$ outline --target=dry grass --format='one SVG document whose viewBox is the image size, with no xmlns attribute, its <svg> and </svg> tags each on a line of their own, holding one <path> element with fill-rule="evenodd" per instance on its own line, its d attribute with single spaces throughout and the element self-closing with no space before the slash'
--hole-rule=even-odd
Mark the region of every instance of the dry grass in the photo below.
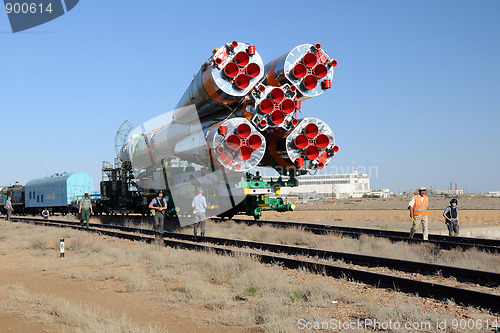
<svg viewBox="0 0 500 333">
<path fill-rule="evenodd" d="M 0 293 L 2 301 L 0 308 L 4 312 L 22 312 L 24 316 L 35 320 L 43 324 L 58 324 L 66 329 L 70 328 L 74 332 L 87 332 L 91 333 L 100 332 L 107 333 L 116 332 L 147 333 L 166 332 L 166 330 L 149 324 L 145 327 L 140 327 L 133 323 L 125 315 L 117 316 L 102 308 L 83 304 L 76 304 L 65 299 L 51 296 L 31 294 L 19 285 L 9 285 L 0 287 Z"/>
<path fill-rule="evenodd" d="M 500 272 L 500 256 L 471 249 L 466 251 L 458 250 L 440 250 L 429 244 L 413 245 L 405 243 L 392 243 L 390 240 L 368 236 L 363 236 L 358 240 L 334 234 L 324 235 L 316 235 L 298 228 L 284 229 L 278 229 L 265 225 L 261 227 L 247 225 L 230 221 L 207 224 L 207 234 L 211 236 L 244 239 L 265 242 L 308 247 L 334 251 L 363 254 L 376 256 L 454 266 L 466 268 L 496 272 Z"/>
<path fill-rule="evenodd" d="M 35 257 L 27 263 L 30 270 L 41 271 L 70 279 L 95 281 L 109 287 L 111 280 L 121 292 L 137 293 L 142 296 L 152 291 L 158 304 L 178 307 L 203 305 L 210 315 L 208 322 L 212 324 L 257 327 L 267 332 L 300 332 L 296 322 L 302 318 L 309 321 L 330 319 L 355 320 L 359 318 L 375 318 L 379 320 L 397 320 L 414 321 L 439 318 L 448 319 L 453 315 L 444 310 L 429 314 L 420 298 L 399 293 L 371 288 L 340 279 L 313 275 L 303 270 L 285 270 L 278 266 L 261 264 L 254 258 L 248 255 L 222 256 L 209 252 L 188 251 L 104 238 L 81 231 L 33 226 L 17 223 L 7 223 L 0 221 L 0 253 L 14 253 L 18 251 L 28 251 Z M 84 305 L 69 304 L 64 306 L 71 308 L 71 313 L 62 313 L 57 304 L 64 301 L 43 297 L 43 314 L 77 331 L 90 332 L 99 323 L 107 323 L 103 332 L 124 331 L 137 332 L 123 325 L 134 326 L 127 319 L 94 309 L 85 309 Z M 312 236 L 299 230 L 277 230 L 270 228 L 250 228 L 232 223 L 209 224 L 210 235 L 218 231 L 229 238 L 241 235 L 263 241 L 276 241 L 317 247 L 332 243 L 334 247 L 345 247 L 351 240 L 330 236 Z M 390 244 L 363 240 L 357 245 L 350 245 L 369 251 L 380 251 Z M 57 260 L 59 240 L 62 236 L 66 239 L 66 258 Z M 14 287 L 3 292 L 11 296 L 23 293 Z M 93 318 L 89 324 L 79 315 L 80 311 Z M 146 332 L 158 330 L 153 327 L 147 327 L 142 330 Z"/>
</svg>

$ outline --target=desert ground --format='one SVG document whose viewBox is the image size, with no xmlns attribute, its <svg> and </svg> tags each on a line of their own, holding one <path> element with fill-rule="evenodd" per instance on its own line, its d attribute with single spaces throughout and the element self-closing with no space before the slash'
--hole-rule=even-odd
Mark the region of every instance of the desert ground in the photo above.
<svg viewBox="0 0 500 333">
<path fill-rule="evenodd" d="M 343 279 L 335 279 L 300 270 L 288 270 L 276 265 L 262 265 L 249 256 L 226 257 L 208 253 L 160 247 L 156 244 L 148 244 L 115 239 L 85 232 L 0 221 L 0 333 L 5 332 L 303 332 L 298 323 L 302 320 L 308 323 L 333 319 L 347 322 L 365 318 L 374 318 L 380 321 L 432 322 L 457 319 L 495 318 L 483 310 L 461 307 L 450 301 L 436 301 L 389 290 L 375 288 Z M 254 227 L 227 221 L 207 224 L 207 235 L 252 239 L 362 253 L 367 253 L 436 262 L 477 269 L 500 267 L 499 256 L 474 252 L 436 251 L 425 246 L 395 245 L 386 240 L 366 238 L 354 240 L 326 235 L 320 236 L 308 234 L 296 229 L 278 232 L 269 227 Z M 400 230 L 408 230 L 410 225 L 406 200 L 363 199 L 357 200 L 321 201 L 297 203 L 297 211 L 283 213 L 265 212 L 262 218 Z M 462 230 L 482 230 L 498 228 L 500 219 L 499 199 L 461 202 Z M 446 232 L 441 215 L 447 202 L 431 203 L 431 232 Z M 59 238 L 65 238 L 67 256 L 59 258 Z M 192 232 L 188 227 L 182 232 Z"/>
</svg>

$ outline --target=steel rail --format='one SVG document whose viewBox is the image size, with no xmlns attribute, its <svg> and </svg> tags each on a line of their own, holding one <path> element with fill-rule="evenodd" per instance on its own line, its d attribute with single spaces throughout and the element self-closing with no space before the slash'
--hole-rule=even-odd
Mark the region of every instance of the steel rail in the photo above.
<svg viewBox="0 0 500 333">
<path fill-rule="evenodd" d="M 331 260 L 341 260 L 348 263 L 360 266 L 373 267 L 385 267 L 396 270 L 412 273 L 417 273 L 425 275 L 440 275 L 443 277 L 452 277 L 461 282 L 467 282 L 490 287 L 496 287 L 500 285 L 500 273 L 450 266 L 398 259 L 342 252 L 295 246 L 272 243 L 267 243 L 254 241 L 205 236 L 201 237 L 180 233 L 168 232 L 164 232 L 163 237 L 194 242 L 201 241 L 219 245 L 243 248 L 249 248 L 291 255 L 301 255 L 314 257 Z M 90 223 L 90 226 L 98 228 L 115 229 L 127 232 L 149 235 L 155 235 L 154 230 L 116 225 Z M 60 223 L 78 226 L 79 222 L 67 221 L 53 221 Z M 47 221 L 38 219 L 37 221 Z"/>
<path fill-rule="evenodd" d="M 245 254 L 255 256 L 263 263 L 278 263 L 288 268 L 305 268 L 312 272 L 339 278 L 340 277 L 351 279 L 364 283 L 380 287 L 411 293 L 415 293 L 421 296 L 439 299 L 452 299 L 456 302 L 466 306 L 470 305 L 489 309 L 500 314 L 500 295 L 492 294 L 461 288 L 378 273 L 311 261 L 273 255 L 234 250 L 223 247 L 193 242 L 193 240 L 202 241 L 209 241 L 211 237 L 198 237 L 188 235 L 169 233 L 165 233 L 165 236 L 177 236 L 187 239 L 183 241 L 171 238 L 163 239 L 163 245 L 178 248 L 208 251 L 214 251 L 215 253 L 228 255 Z M 91 228 L 83 228 L 77 222 L 63 221 L 49 221 L 37 219 L 17 218 L 13 220 L 41 225 L 69 227 L 75 229 L 83 229 L 105 235 L 136 241 L 154 242 L 155 238 L 150 236 L 154 231 L 122 226 L 111 226 L 122 231 L 127 231 L 127 233 L 105 230 L 112 225 L 93 224 Z M 260 242 L 241 241 L 248 244 Z M 139 231 L 144 234 L 131 233 Z M 218 239 L 212 237 L 213 241 Z M 277 244 L 267 244 L 272 246 Z"/>
<path fill-rule="evenodd" d="M 401 241 L 414 244 L 428 243 L 433 244 L 443 249 L 453 249 L 457 248 L 466 250 L 474 248 L 480 250 L 495 253 L 500 253 L 500 240 L 467 237 L 449 236 L 429 234 L 429 240 L 424 241 L 421 234 L 416 234 L 413 239 L 409 239 L 409 232 L 392 231 L 363 228 L 336 226 L 323 224 L 280 221 L 272 221 L 241 219 L 232 219 L 237 223 L 244 223 L 248 225 L 270 225 L 277 228 L 301 228 L 316 234 L 335 233 L 354 238 L 358 238 L 364 235 L 385 238 L 394 241 Z M 216 221 L 220 221 L 220 219 L 212 219 Z"/>
</svg>

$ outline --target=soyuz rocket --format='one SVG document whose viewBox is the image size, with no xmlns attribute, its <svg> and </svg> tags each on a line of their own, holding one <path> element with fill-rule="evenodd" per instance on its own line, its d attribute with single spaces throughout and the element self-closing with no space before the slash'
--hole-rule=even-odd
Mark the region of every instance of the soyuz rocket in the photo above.
<svg viewBox="0 0 500 333">
<path fill-rule="evenodd" d="M 233 41 L 213 50 L 213 54 L 201 67 L 170 115 L 168 121 L 157 123 L 150 129 L 130 136 L 127 144 L 122 147 L 121 160 L 132 161 L 135 170 L 144 170 L 158 164 L 160 160 L 178 159 L 210 168 L 216 168 L 237 173 L 247 171 L 257 166 L 304 172 L 324 168 L 338 150 L 333 133 L 329 126 L 320 119 L 312 117 L 299 118 L 297 114 L 305 100 L 316 97 L 331 88 L 334 72 L 337 62 L 331 58 L 319 43 L 299 45 L 265 65 L 254 45 Z"/>
</svg>

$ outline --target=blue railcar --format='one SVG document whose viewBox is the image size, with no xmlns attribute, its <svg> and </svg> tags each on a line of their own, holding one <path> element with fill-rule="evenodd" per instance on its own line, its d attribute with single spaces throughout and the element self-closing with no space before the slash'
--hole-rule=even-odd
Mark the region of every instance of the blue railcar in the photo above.
<svg viewBox="0 0 500 333">
<path fill-rule="evenodd" d="M 6 214 L 5 204 L 6 202 L 8 193 L 7 192 L 7 187 L 0 186 L 0 214 Z"/>
<path fill-rule="evenodd" d="M 92 177 L 85 173 L 65 173 L 57 174 L 43 178 L 29 181 L 25 186 L 25 205 L 26 209 L 31 211 L 36 210 L 40 210 L 47 207 L 54 211 L 59 211 L 63 213 L 67 213 L 71 204 L 77 201 L 78 197 L 82 197 L 86 193 L 92 193 L 94 190 L 94 181 Z"/>
<path fill-rule="evenodd" d="M 6 188 L 8 187 L 4 187 L 0 186 L 0 207 L 3 207 L 5 203 L 7 196 Z M 4 190 L 5 188 L 5 192 Z"/>
</svg>

